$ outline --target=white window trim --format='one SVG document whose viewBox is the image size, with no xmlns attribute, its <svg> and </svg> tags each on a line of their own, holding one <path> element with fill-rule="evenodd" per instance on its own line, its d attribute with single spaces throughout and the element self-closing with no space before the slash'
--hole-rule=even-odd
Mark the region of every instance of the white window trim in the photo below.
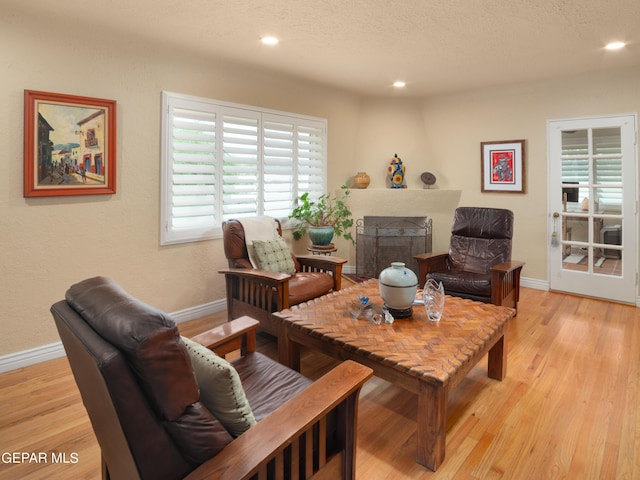
<svg viewBox="0 0 640 480">
<path fill-rule="evenodd" d="M 223 142 L 221 133 L 223 125 L 222 118 L 229 111 L 246 111 L 248 116 L 259 119 L 257 147 L 257 179 L 258 197 L 256 201 L 257 215 L 264 215 L 264 152 L 262 123 L 264 118 L 272 121 L 278 119 L 284 122 L 292 122 L 294 126 L 292 188 L 289 208 L 293 208 L 295 200 L 304 192 L 299 184 L 301 180 L 298 170 L 300 159 L 297 144 L 298 135 L 306 126 L 319 130 L 321 157 L 316 167 L 320 180 L 314 184 L 313 196 L 318 196 L 327 191 L 327 120 L 321 118 L 198 97 L 163 91 L 162 96 L 161 167 L 161 206 L 160 245 L 166 245 L 198 241 L 222 237 L 221 223 L 225 219 L 236 216 L 223 213 Z M 174 170 L 172 117 L 171 113 L 174 106 L 183 109 L 187 108 L 196 111 L 215 113 L 215 146 L 216 153 L 212 157 L 215 164 L 215 189 L 213 205 L 213 219 L 205 225 L 178 228 L 173 225 L 174 192 L 173 187 Z M 287 220 L 285 215 L 281 220 Z"/>
</svg>

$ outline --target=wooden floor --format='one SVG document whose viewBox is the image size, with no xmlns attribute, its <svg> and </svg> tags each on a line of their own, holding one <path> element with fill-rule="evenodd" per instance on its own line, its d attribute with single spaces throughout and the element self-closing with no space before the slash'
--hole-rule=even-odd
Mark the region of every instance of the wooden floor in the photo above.
<svg viewBox="0 0 640 480">
<path fill-rule="evenodd" d="M 555 479 L 640 479 L 640 309 L 619 304 L 523 288 L 519 313 L 509 327 L 507 378 L 501 382 L 486 378 L 486 361 L 481 362 L 450 395 L 445 462 L 435 474 L 415 463 L 416 396 L 374 377 L 363 389 L 359 403 L 357 479 Z M 0 375 L 0 479 L 99 479 L 99 450 L 65 358 L 55 360 Z M 302 363 L 302 372 L 313 377 L 330 367 L 333 361 L 319 354 L 304 352 Z M 221 314 L 180 325 L 181 331 L 188 336 L 203 330 L 223 320 Z M 275 355 L 275 345 L 269 337 L 262 337 L 259 349 L 270 355 Z M 24 463 L 17 463 L 7 452 L 31 454 Z"/>
</svg>

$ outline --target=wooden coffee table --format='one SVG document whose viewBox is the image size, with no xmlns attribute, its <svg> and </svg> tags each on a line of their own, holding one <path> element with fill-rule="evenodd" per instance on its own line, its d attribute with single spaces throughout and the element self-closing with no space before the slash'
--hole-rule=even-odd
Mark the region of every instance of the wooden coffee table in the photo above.
<svg viewBox="0 0 640 480">
<path fill-rule="evenodd" d="M 274 314 L 280 320 L 279 355 L 281 363 L 300 370 L 299 345 L 311 347 L 340 360 L 352 359 L 373 369 L 375 375 L 418 395 L 417 442 L 417 462 L 435 471 L 444 460 L 448 394 L 488 352 L 488 376 L 501 381 L 506 376 L 506 334 L 509 320 L 516 314 L 514 309 L 447 296 L 441 321 L 437 323 L 429 322 L 422 305 L 414 306 L 413 317 L 397 320 L 392 324 L 375 324 L 363 319 L 352 319 L 348 306 L 359 295 L 368 296 L 374 305 L 382 306 L 377 280 L 373 279 Z"/>
</svg>

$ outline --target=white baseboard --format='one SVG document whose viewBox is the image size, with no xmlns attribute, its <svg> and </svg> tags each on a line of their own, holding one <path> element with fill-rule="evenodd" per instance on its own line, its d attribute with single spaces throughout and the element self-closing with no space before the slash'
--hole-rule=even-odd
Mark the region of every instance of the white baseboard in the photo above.
<svg viewBox="0 0 640 480">
<path fill-rule="evenodd" d="M 523 287 L 547 291 L 549 290 L 549 282 L 545 280 L 541 280 L 523 277 L 521 277 L 520 285 Z"/>
<path fill-rule="evenodd" d="M 0 357 L 0 373 L 2 373 L 36 364 L 42 362 L 54 359 L 65 355 L 64 349 L 61 342 L 54 343 L 10 354 Z"/>
<path fill-rule="evenodd" d="M 54 343 L 6 355 L 0 357 L 0 373 L 4 373 L 16 369 L 25 367 L 64 356 L 65 352 L 61 342 Z M 199 318 L 226 310 L 226 299 L 222 299 L 216 301 L 178 311 L 170 314 L 177 324 L 187 321 Z"/>
<path fill-rule="evenodd" d="M 226 310 L 226 299 L 222 299 L 179 311 L 169 314 L 177 324 L 221 312 Z"/>
</svg>

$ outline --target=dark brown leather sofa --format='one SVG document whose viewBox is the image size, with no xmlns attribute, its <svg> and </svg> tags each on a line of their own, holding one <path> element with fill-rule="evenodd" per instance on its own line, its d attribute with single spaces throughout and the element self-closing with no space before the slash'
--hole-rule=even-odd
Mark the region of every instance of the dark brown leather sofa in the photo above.
<svg viewBox="0 0 640 480">
<path fill-rule="evenodd" d="M 174 322 L 168 315 L 136 300 L 107 278 L 97 277 L 77 283 L 67 291 L 65 300 L 54 303 L 51 310 L 85 406 L 101 449 L 103 478 L 128 479 L 226 478 L 234 480 L 248 478 L 296 478 L 294 472 L 305 478 L 320 472 L 328 478 L 354 478 L 355 428 L 358 395 L 362 385 L 371 375 L 371 370 L 353 362 L 343 362 L 315 383 L 255 351 L 256 320 L 244 317 L 208 331 L 192 339 L 223 355 L 231 351 L 240 351 L 240 356 L 232 361 L 258 423 L 234 439 L 200 401 L 200 392 L 189 358 Z"/>
<path fill-rule="evenodd" d="M 297 272 L 293 275 L 254 269 L 250 261 L 245 239 L 244 229 L 240 221 L 233 219 L 222 223 L 224 250 L 230 268 L 219 272 L 225 275 L 226 285 L 228 319 L 248 315 L 260 321 L 262 329 L 275 336 L 279 332 L 271 314 L 318 297 L 341 288 L 342 266 L 347 260 L 330 256 L 292 256 Z M 281 223 L 277 221 L 278 235 L 282 235 Z"/>
<path fill-rule="evenodd" d="M 418 280 L 421 288 L 428 278 L 443 283 L 446 294 L 452 295 L 517 309 L 520 286 L 520 273 L 525 263 L 511 260 L 514 214 L 509 210 L 505 209 L 474 207 L 460 207 L 455 210 L 451 233 L 449 253 L 426 253 L 413 257 L 418 261 L 419 271 Z"/>
</svg>

